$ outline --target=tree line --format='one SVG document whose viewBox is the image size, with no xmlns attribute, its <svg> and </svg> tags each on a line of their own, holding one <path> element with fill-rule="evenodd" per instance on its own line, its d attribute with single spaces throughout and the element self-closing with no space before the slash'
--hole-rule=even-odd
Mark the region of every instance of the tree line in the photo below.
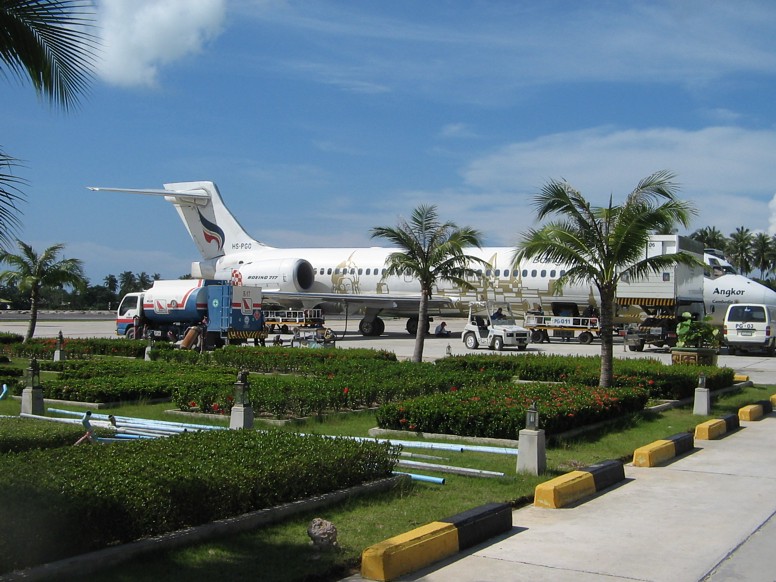
<svg viewBox="0 0 776 582">
<path fill-rule="evenodd" d="M 776 271 L 776 235 L 770 236 L 762 232 L 754 232 L 743 226 L 737 227 L 735 231 L 726 237 L 715 227 L 708 226 L 697 230 L 690 235 L 691 238 L 703 243 L 706 248 L 711 248 L 721 250 L 730 263 L 746 276 L 759 275 L 760 282 L 774 289 L 772 277 Z"/>
</svg>

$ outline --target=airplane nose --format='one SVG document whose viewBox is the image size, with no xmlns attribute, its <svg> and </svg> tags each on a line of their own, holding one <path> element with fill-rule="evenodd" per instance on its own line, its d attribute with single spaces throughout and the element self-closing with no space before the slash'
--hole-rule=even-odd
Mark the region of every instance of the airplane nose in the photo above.
<svg viewBox="0 0 776 582">
<path fill-rule="evenodd" d="M 767 304 L 776 305 L 776 291 L 773 290 L 763 285 L 759 285 L 762 287 L 762 303 Z"/>
</svg>

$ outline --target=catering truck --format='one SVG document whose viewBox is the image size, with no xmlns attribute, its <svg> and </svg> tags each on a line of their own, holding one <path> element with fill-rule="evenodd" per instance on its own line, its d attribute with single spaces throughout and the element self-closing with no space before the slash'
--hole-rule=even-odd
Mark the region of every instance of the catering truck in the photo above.
<svg viewBox="0 0 776 582">
<path fill-rule="evenodd" d="M 153 286 L 145 291 L 126 294 L 119 305 L 116 318 L 117 334 L 130 338 L 149 338 L 182 341 L 182 347 L 189 347 L 196 342 L 207 347 L 213 347 L 231 343 L 239 343 L 249 338 L 264 339 L 266 335 L 262 310 L 262 293 L 260 287 L 232 285 L 224 281 L 196 279 L 154 281 Z"/>
<path fill-rule="evenodd" d="M 642 351 L 647 344 L 660 348 L 675 347 L 677 340 L 676 327 L 684 312 L 689 312 L 694 319 L 702 320 L 706 314 L 703 294 L 704 286 L 703 263 L 704 249 L 702 244 L 692 239 L 676 235 L 651 235 L 645 251 L 646 256 L 665 255 L 683 251 L 696 257 L 698 265 L 676 265 L 664 268 L 637 281 L 623 281 L 618 285 L 616 302 L 620 307 L 629 306 L 637 306 L 643 311 L 644 317 L 639 324 L 630 326 L 624 333 L 624 342 L 630 351 Z"/>
</svg>

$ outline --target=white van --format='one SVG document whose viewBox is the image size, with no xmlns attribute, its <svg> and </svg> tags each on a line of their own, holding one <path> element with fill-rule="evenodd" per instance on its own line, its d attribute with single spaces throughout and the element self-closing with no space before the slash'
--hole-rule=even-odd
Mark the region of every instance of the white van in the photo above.
<svg viewBox="0 0 776 582">
<path fill-rule="evenodd" d="M 776 344 L 776 307 L 763 304 L 750 304 L 741 303 L 729 305 L 724 319 L 723 340 L 728 347 L 728 351 L 732 356 L 740 350 L 749 351 L 764 351 L 769 355 L 773 355 Z"/>
</svg>

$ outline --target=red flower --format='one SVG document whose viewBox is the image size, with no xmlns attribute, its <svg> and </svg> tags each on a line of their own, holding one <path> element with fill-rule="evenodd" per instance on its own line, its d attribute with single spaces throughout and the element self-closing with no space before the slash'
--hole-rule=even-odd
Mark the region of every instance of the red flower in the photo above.
<svg viewBox="0 0 776 582">
<path fill-rule="evenodd" d="M 399 422 L 403 425 L 407 423 L 407 419 L 405 418 L 401 418 Z"/>
<path fill-rule="evenodd" d="M 654 380 L 653 379 L 649 379 L 647 383 L 651 386 L 655 384 Z"/>
<path fill-rule="evenodd" d="M 346 387 L 344 389 L 343 387 L 343 392 L 346 396 L 349 392 L 349 389 L 350 388 Z"/>
<path fill-rule="evenodd" d="M 416 425 L 412 424 L 408 426 L 409 430 L 413 430 L 413 432 L 416 428 Z"/>
<path fill-rule="evenodd" d="M 192 401 L 188 403 L 190 408 L 195 408 L 197 407 L 197 403 L 195 401 Z"/>
<path fill-rule="evenodd" d="M 458 390 L 458 388 L 454 386 L 453 385 L 450 389 L 451 392 L 454 392 Z"/>
</svg>

